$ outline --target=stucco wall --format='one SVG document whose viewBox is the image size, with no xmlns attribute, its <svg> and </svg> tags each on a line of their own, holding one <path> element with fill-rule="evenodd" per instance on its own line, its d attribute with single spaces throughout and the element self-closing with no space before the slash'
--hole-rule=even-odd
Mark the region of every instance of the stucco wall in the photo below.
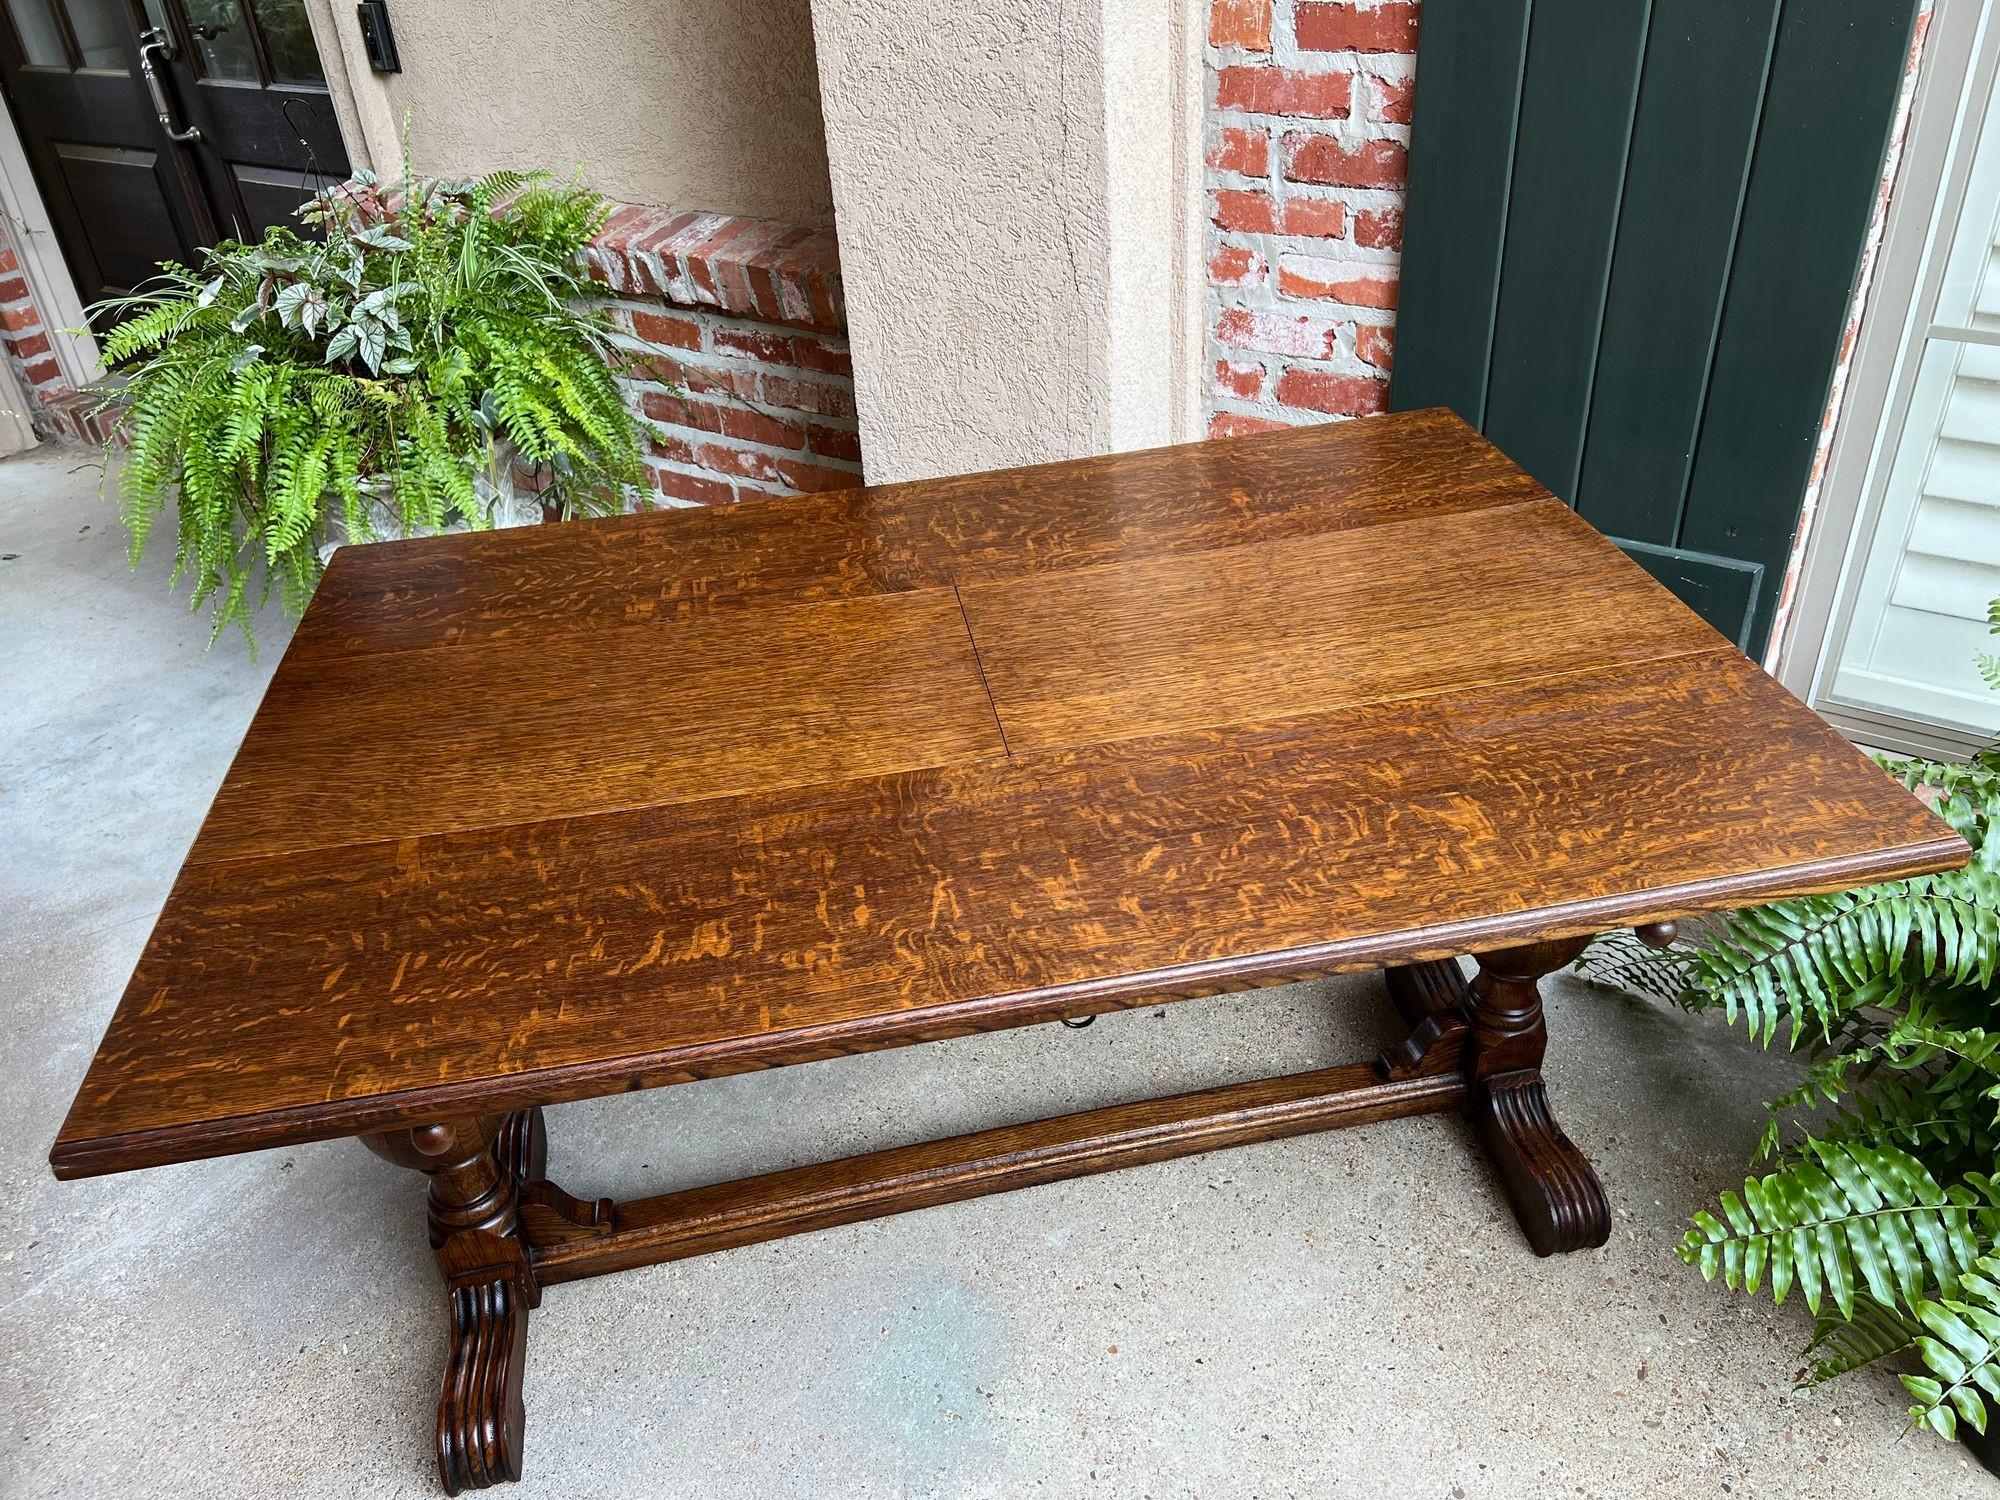
<svg viewBox="0 0 2000 1500">
<path fill-rule="evenodd" d="M 1105 210 L 1099 12 L 1094 0 L 1028 0 L 969 8 L 952 0 L 824 0 L 814 8 L 853 347 L 871 479 L 924 477 L 1093 452 L 1108 406 L 1101 286 L 1074 293 L 1104 261 Z M 924 38 L 922 48 L 886 45 L 898 38 Z"/>
<path fill-rule="evenodd" d="M 331 80 L 351 139 L 360 137 L 378 170 L 394 166 L 397 132 L 409 112 L 414 160 L 422 171 L 463 176 L 500 167 L 544 166 L 564 172 L 581 163 L 592 185 L 611 198 L 825 226 L 833 220 L 808 0 L 389 0 L 403 73 L 384 76 L 369 71 L 350 3 L 313 0 L 323 57 L 332 31 L 348 78 Z"/>
<path fill-rule="evenodd" d="M 1176 83 L 1189 81 L 1193 64 L 1167 0 L 995 0 L 971 8 L 950 0 L 816 0 L 813 10 L 857 389 L 870 480 L 900 480 L 1050 460 L 1173 438 L 1189 362 L 1175 357 L 1183 329 L 1175 259 L 1194 260 L 1192 237 L 1175 223 L 1194 195 L 1175 183 Z"/>
</svg>

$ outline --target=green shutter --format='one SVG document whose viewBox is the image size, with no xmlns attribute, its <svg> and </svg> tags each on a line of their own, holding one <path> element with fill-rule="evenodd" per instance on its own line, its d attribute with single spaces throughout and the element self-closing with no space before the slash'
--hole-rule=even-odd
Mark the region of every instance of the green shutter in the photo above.
<svg viewBox="0 0 2000 1500">
<path fill-rule="evenodd" d="M 1762 651 L 1795 533 L 1905 63 L 1917 0 L 1425 0 L 1420 43 L 1393 406 L 1452 406 L 1745 649 Z"/>
</svg>

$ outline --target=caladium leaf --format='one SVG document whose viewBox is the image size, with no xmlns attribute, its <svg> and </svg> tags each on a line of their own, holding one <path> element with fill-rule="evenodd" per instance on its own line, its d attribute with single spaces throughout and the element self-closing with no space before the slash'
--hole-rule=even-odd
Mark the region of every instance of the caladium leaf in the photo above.
<svg viewBox="0 0 2000 1500">
<path fill-rule="evenodd" d="M 310 336 L 327 320 L 327 299 L 325 293 L 309 282 L 296 282 L 278 292 L 273 303 L 284 326 L 300 328 Z"/>
<path fill-rule="evenodd" d="M 330 365 L 354 355 L 358 348 L 359 334 L 357 325 L 350 323 L 335 333 L 329 341 L 324 358 L 326 363 Z"/>
<path fill-rule="evenodd" d="M 378 314 L 393 313 L 393 304 L 404 295 L 421 290 L 420 284 L 413 281 L 401 281 L 372 291 L 358 301 L 355 309 L 357 314 L 370 313 Z"/>
<path fill-rule="evenodd" d="M 384 224 L 379 223 L 370 225 L 353 236 L 354 242 L 374 248 L 391 251 L 408 250 L 412 248 L 411 242 L 396 235 Z"/>
<path fill-rule="evenodd" d="M 372 372 L 379 373 L 386 350 L 387 331 L 379 321 L 372 320 L 358 320 L 349 326 L 359 330 L 359 354 Z"/>
</svg>

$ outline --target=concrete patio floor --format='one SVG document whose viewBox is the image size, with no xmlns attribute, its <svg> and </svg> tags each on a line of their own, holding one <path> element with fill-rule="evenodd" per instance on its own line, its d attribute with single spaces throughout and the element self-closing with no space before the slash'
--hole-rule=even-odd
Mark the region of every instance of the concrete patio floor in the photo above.
<svg viewBox="0 0 2000 1500">
<path fill-rule="evenodd" d="M 1735 1176 L 1788 1069 L 1718 1026 L 1561 980 L 1551 987 L 1551 1092 L 1564 1122 L 1602 1171 L 1616 1216 L 1609 1247 L 1544 1263 L 1528 1252 L 1459 1121 L 1434 1118 L 1258 1146 L 908 1215 L 552 1290 L 530 1323 L 526 1500 L 546 1497 L 1497 1496 L 1975 1496 L 2000 1490 L 1954 1446 L 1905 1434 L 1901 1388 L 1880 1372 L 1810 1395 L 1789 1390 L 1807 1317 L 1707 1288 L 1670 1253 L 1687 1214 Z M 128 573 L 122 534 L 87 453 L 47 448 L 0 470 L 0 1248 L 0 1496 L 431 1496 L 430 1425 L 444 1328 L 415 1182 L 349 1143 L 330 1143 L 65 1185 L 47 1174 L 49 1143 L 283 642 L 274 613 L 254 664 L 236 638 L 204 652 L 205 626 L 164 590 L 164 555 Z M 551 1175 L 579 1194 L 638 1194 L 1113 1100 L 1362 1056 L 1393 1033 L 1377 980 L 1361 977 L 1107 1017 L 1085 1032 L 1043 1027 L 552 1110 Z"/>
</svg>

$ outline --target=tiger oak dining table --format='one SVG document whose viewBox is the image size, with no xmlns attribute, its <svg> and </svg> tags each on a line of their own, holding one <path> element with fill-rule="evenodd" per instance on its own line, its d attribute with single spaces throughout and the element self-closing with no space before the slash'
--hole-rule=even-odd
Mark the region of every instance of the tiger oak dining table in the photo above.
<svg viewBox="0 0 2000 1500">
<path fill-rule="evenodd" d="M 346 1136 L 427 1179 L 427 1227 L 447 1296 L 436 1458 L 448 1493 L 521 1475 L 528 1315 L 560 1283 L 1013 1188 L 1278 1137 L 1446 1110 L 1467 1114 L 1531 1248 L 1542 1256 L 1604 1244 L 1611 1220 L 1605 1190 L 1546 1099 L 1540 981 L 1614 927 L 1662 942 L 1691 913 L 1949 868 L 1968 856 L 1954 833 L 1593 529 L 1449 412 L 1429 411 L 1033 467 L 786 499 L 342 548 L 333 557 L 186 859 L 50 1154 L 57 1176 L 80 1177 Z M 1376 967 L 1409 1035 L 1372 1060 L 1091 1110 L 628 1202 L 574 1195 L 546 1178 L 543 1109 L 569 1100 Z"/>
</svg>

